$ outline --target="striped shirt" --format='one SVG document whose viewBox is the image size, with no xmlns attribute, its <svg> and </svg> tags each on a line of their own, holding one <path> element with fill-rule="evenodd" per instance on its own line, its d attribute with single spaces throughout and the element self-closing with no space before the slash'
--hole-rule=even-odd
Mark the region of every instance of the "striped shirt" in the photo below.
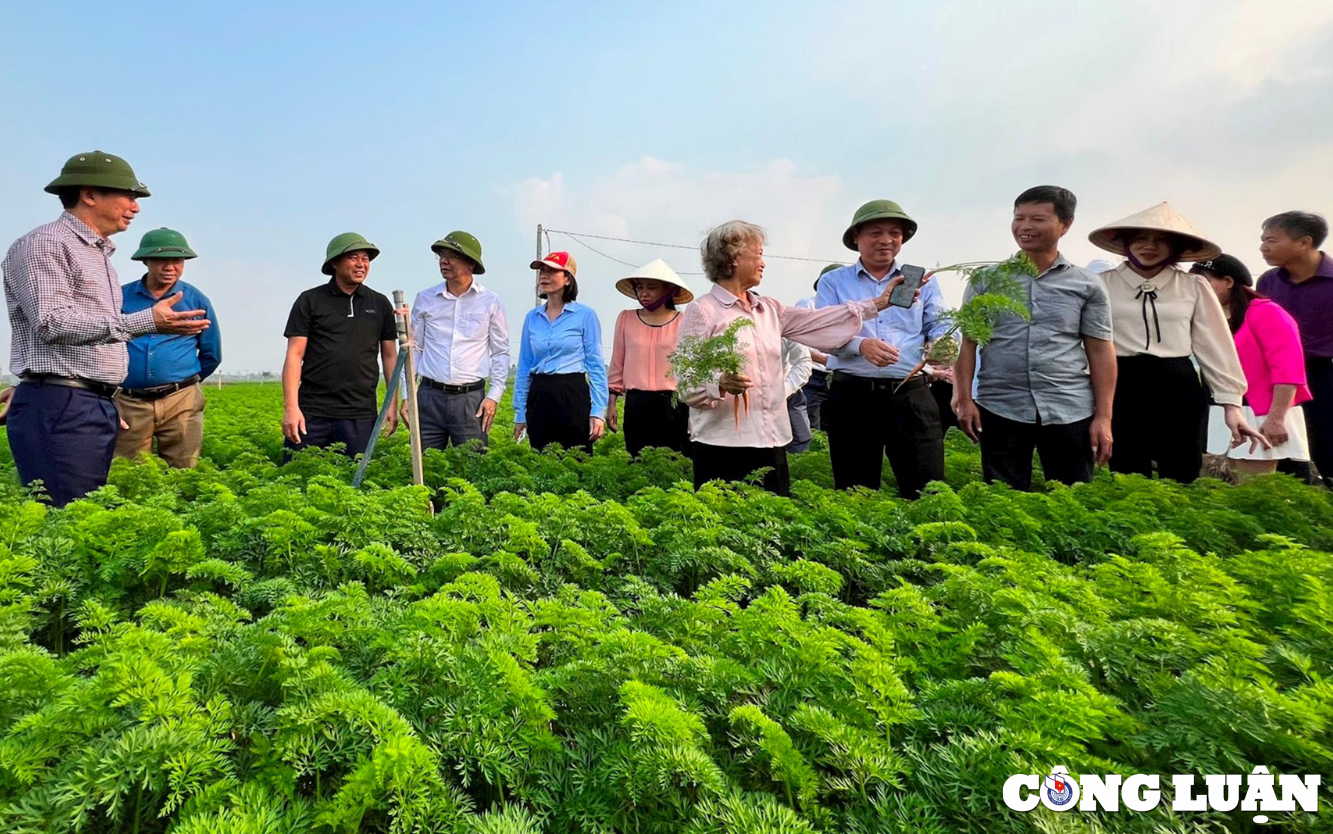
<svg viewBox="0 0 1333 834">
<path fill-rule="evenodd" d="M 127 342 L 138 336 L 156 332 L 151 308 L 130 314 L 122 314 L 122 291 L 111 258 L 116 246 L 66 211 L 57 220 L 39 227 L 18 239 L 10 248 L 2 264 L 4 289 L 12 333 L 11 371 L 15 374 L 53 374 L 119 385 L 126 377 L 128 366 Z"/>
</svg>

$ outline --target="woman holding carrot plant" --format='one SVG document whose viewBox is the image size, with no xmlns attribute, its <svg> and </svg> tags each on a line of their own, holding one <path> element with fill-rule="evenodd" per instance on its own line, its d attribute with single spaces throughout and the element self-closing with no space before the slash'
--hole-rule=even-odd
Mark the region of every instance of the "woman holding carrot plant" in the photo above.
<svg viewBox="0 0 1333 834">
<path fill-rule="evenodd" d="M 680 334 L 682 345 L 727 334 L 735 334 L 740 370 L 717 375 L 711 383 L 688 384 L 683 380 L 698 377 L 676 363 L 680 399 L 690 407 L 690 435 L 694 443 L 694 480 L 696 488 L 710 480 L 740 480 L 757 471 L 767 469 L 763 487 L 783 496 L 789 492 L 789 475 L 785 448 L 792 436 L 787 414 L 781 342 L 784 337 L 819 351 L 831 351 L 845 345 L 858 331 L 863 320 L 871 319 L 888 306 L 889 295 L 902 279 L 897 277 L 877 298 L 818 309 L 791 307 L 755 292 L 763 277 L 765 232 L 758 225 L 733 220 L 710 230 L 701 247 L 703 269 L 714 288 L 691 304 L 683 314 Z"/>
</svg>

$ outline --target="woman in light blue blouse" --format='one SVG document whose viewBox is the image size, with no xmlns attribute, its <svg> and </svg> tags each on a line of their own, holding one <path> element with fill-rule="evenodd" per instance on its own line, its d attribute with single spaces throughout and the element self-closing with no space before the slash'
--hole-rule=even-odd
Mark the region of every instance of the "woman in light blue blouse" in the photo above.
<svg viewBox="0 0 1333 834">
<path fill-rule="evenodd" d="M 538 283 L 540 295 L 547 303 L 528 312 L 523 324 L 513 400 L 516 442 L 527 430 L 532 447 L 539 450 L 552 443 L 591 452 L 593 442 L 603 435 L 608 396 L 607 370 L 601 355 L 601 324 L 592 308 L 577 303 L 576 262 L 567 252 L 551 252 L 542 260 L 532 262 L 531 268 L 539 270 Z"/>
</svg>

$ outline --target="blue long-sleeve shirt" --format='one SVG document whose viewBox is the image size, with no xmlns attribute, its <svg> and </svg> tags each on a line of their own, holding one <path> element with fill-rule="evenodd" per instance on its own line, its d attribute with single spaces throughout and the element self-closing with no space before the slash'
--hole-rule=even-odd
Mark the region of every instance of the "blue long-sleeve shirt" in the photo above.
<svg viewBox="0 0 1333 834">
<path fill-rule="evenodd" d="M 531 374 L 586 373 L 589 381 L 591 401 L 590 417 L 604 418 L 608 401 L 608 384 L 606 367 L 601 355 L 601 326 L 593 308 L 575 302 L 567 304 L 553 322 L 548 319 L 544 304 L 533 309 L 524 317 L 513 398 L 516 423 L 527 423 L 526 409 Z"/>
<path fill-rule="evenodd" d="M 182 293 L 183 297 L 172 308 L 179 311 L 202 309 L 212 325 L 197 336 L 161 334 L 149 334 L 135 338 L 128 343 L 129 367 L 123 386 L 127 388 L 148 388 L 179 382 L 197 374 L 204 380 L 215 371 L 221 360 L 221 338 L 219 325 L 210 301 L 201 291 L 184 281 L 179 281 L 169 294 Z M 160 300 L 150 293 L 143 278 L 123 285 L 122 313 L 129 314 L 150 308 Z"/>
<path fill-rule="evenodd" d="M 864 377 L 900 379 L 922 360 L 925 342 L 937 339 L 948 330 L 948 323 L 940 319 L 945 306 L 938 284 L 933 280 L 922 286 L 919 299 L 909 308 L 890 306 L 880 312 L 876 318 L 864 321 L 858 334 L 842 348 L 830 354 L 829 369 Z M 883 280 L 877 280 L 867 272 L 858 260 L 855 264 L 831 271 L 819 278 L 816 307 L 842 306 L 845 302 L 872 299 L 882 294 L 887 284 L 899 271 L 899 263 L 895 260 Z M 874 366 L 860 354 L 861 342 L 867 338 L 877 338 L 899 349 L 899 362 L 882 368 Z"/>
</svg>

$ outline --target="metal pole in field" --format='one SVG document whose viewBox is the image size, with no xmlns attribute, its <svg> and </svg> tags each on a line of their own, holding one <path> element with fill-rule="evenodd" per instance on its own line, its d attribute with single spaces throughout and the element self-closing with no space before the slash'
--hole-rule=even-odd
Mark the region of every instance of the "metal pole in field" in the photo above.
<svg viewBox="0 0 1333 834">
<path fill-rule="evenodd" d="M 414 358 L 412 354 L 412 345 L 409 314 L 397 314 L 397 328 L 400 353 L 404 354 L 404 390 L 408 413 L 413 476 L 414 483 L 418 485 L 424 484 L 424 477 Z M 404 291 L 394 290 L 393 294 L 395 310 L 405 305 Z"/>
<path fill-rule="evenodd" d="M 537 230 L 535 256 L 535 260 L 541 261 L 543 253 L 542 248 L 543 226 L 538 223 Z M 535 303 L 540 303 L 540 291 L 537 279 L 540 270 L 534 270 L 534 295 Z"/>
</svg>

